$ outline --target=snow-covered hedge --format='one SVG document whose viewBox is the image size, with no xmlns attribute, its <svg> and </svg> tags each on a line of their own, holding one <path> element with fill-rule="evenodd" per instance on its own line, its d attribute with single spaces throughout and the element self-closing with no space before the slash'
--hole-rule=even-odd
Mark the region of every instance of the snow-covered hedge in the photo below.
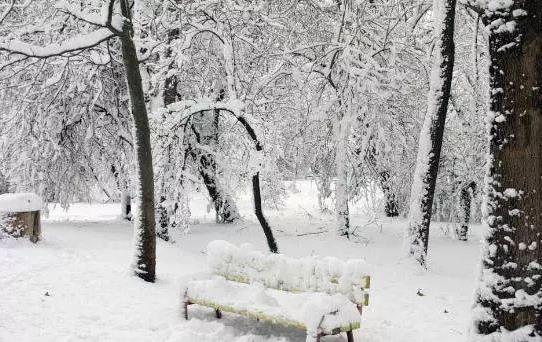
<svg viewBox="0 0 542 342">
<path fill-rule="evenodd" d="M 225 241 L 213 241 L 207 246 L 208 264 L 213 272 L 230 280 L 247 283 L 261 283 L 267 287 L 281 290 L 299 292 L 322 292 L 330 294 L 341 293 L 354 303 L 363 304 L 367 302 L 366 291 L 369 285 L 367 266 L 363 260 L 353 259 L 346 261 L 331 257 L 320 258 L 313 256 L 296 259 L 280 254 L 264 253 L 252 250 L 246 245 L 238 247 Z"/>
<path fill-rule="evenodd" d="M 37 211 L 43 208 L 43 203 L 41 197 L 33 193 L 9 193 L 0 195 L 0 212 L 20 212 Z"/>
</svg>

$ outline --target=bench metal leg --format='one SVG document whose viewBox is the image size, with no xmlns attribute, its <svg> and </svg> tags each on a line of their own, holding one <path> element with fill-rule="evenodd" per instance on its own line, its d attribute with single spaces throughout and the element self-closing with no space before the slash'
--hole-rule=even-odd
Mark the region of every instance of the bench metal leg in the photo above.
<svg viewBox="0 0 542 342">
<path fill-rule="evenodd" d="M 347 338 L 347 342 L 354 342 L 353 333 L 352 331 L 348 331 L 346 332 Z"/>
<path fill-rule="evenodd" d="M 188 320 L 188 304 L 189 306 L 188 302 L 185 301 L 183 304 L 183 313 L 185 320 Z"/>
<path fill-rule="evenodd" d="M 191 303 L 189 301 L 187 293 L 187 290 L 185 290 L 183 297 L 183 313 L 185 320 L 188 320 L 188 307 Z"/>
<path fill-rule="evenodd" d="M 220 319 L 222 317 L 222 313 L 221 313 L 220 309 L 216 308 L 218 309 L 215 309 L 215 314 L 217 319 Z"/>
<path fill-rule="evenodd" d="M 189 305 L 191 304 L 186 301 L 183 304 L 183 310 L 184 320 L 185 318 L 188 322 L 188 305 Z"/>
</svg>

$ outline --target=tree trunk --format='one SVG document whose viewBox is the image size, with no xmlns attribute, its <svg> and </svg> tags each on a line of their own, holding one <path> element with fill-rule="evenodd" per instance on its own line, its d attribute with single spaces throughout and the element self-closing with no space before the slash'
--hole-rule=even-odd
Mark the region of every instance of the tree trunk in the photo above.
<svg viewBox="0 0 542 342">
<path fill-rule="evenodd" d="M 429 231 L 435 187 L 436 183 L 445 123 L 453 71 L 454 57 L 454 25 L 456 0 L 435 0 L 433 5 L 434 21 L 434 31 L 436 36 L 434 62 L 432 68 L 427 110 L 422 130 L 420 135 L 416 168 L 411 193 L 407 239 L 410 254 L 425 268 L 428 248 Z"/>
<path fill-rule="evenodd" d="M 6 179 L 2 172 L 0 170 L 0 194 L 8 193 L 9 191 L 9 183 Z"/>
<path fill-rule="evenodd" d="M 490 62 L 490 118 L 489 133 L 490 143 L 485 193 L 488 231 L 485 237 L 481 277 L 476 298 L 473 340 L 478 340 L 478 335 L 493 335 L 496 342 L 500 337 L 513 331 L 515 341 L 542 341 L 542 335 L 542 190 L 542 5 L 542 1 L 536 0 L 510 1 L 510 8 L 501 8 L 505 5 L 484 8 L 483 21 L 489 30 Z"/>
<path fill-rule="evenodd" d="M 158 217 L 158 225 L 159 225 L 156 236 L 165 241 L 169 241 L 169 230 L 170 222 L 169 213 L 167 209 L 166 200 L 166 196 L 160 196 L 160 199 L 156 209 L 156 213 Z"/>
<path fill-rule="evenodd" d="M 131 206 L 131 196 L 129 192 L 124 190 L 121 194 L 121 215 L 122 219 L 130 221 L 132 219 Z"/>
<path fill-rule="evenodd" d="M 217 165 L 214 154 L 202 149 L 198 149 L 198 166 L 199 172 L 213 202 L 216 214 L 216 223 L 231 223 L 240 218 L 240 215 L 234 200 L 221 186 L 218 178 Z M 216 109 L 211 112 L 203 112 L 200 117 L 198 124 L 193 124 L 193 129 L 198 143 L 215 150 L 219 143 L 218 138 L 219 120 L 220 110 Z M 217 101 L 223 101 L 225 92 L 220 90 Z"/>
<path fill-rule="evenodd" d="M 349 213 L 349 198 L 348 177 L 347 154 L 349 130 L 349 127 L 341 127 L 344 126 L 348 126 L 343 115 L 335 120 L 337 120 L 335 131 L 338 137 L 336 148 L 336 153 L 335 164 L 336 170 L 335 191 L 335 210 L 337 221 L 337 233 L 342 236 L 350 237 L 351 229 Z"/>
<path fill-rule="evenodd" d="M 278 247 L 275 240 L 270 226 L 265 217 L 263 213 L 262 206 L 260 180 L 258 171 L 252 178 L 255 214 L 265 234 L 268 245 L 268 247 L 272 253 L 278 253 Z"/>
<path fill-rule="evenodd" d="M 339 167 L 339 169 L 335 183 L 335 210 L 337 217 L 337 231 L 340 236 L 345 236 L 349 239 L 350 233 L 349 202 L 347 183 L 347 174 L 343 167 Z"/>
<path fill-rule="evenodd" d="M 398 206 L 397 199 L 395 194 L 391 188 L 389 180 L 389 173 L 386 171 L 381 171 L 379 174 L 379 179 L 380 187 L 384 195 L 385 199 L 384 212 L 387 217 L 395 217 L 399 216 L 399 211 Z"/>
<path fill-rule="evenodd" d="M 131 36 L 132 26 L 126 23 L 123 32 L 119 35 L 121 40 L 123 61 L 125 67 L 130 99 L 132 115 L 134 120 L 136 175 L 135 185 L 136 192 L 136 203 L 137 209 L 134 216 L 134 245 L 135 251 L 133 268 L 136 275 L 146 281 L 155 282 L 155 257 L 156 251 L 154 193 L 153 169 L 149 125 L 137 55 L 137 51 Z M 126 18 L 131 19 L 130 10 L 126 1 L 121 1 L 122 14 Z"/>
<path fill-rule="evenodd" d="M 370 142 L 370 147 L 364 159 L 372 169 L 375 176 L 385 199 L 384 212 L 387 217 L 395 217 L 399 216 L 399 212 L 397 200 L 396 196 L 392 189 L 390 179 L 390 175 L 388 171 L 382 168 L 378 165 L 377 158 L 378 153 L 376 147 L 373 142 L 372 136 L 369 140 Z M 358 155 L 362 153 L 362 150 L 358 149 L 356 152 Z"/>
<path fill-rule="evenodd" d="M 457 236 L 460 241 L 468 241 L 468 234 L 469 226 L 471 215 L 471 208 L 472 200 L 476 186 L 476 182 L 472 182 L 465 186 L 461 189 L 459 201 L 461 219 L 460 226 L 457 232 Z"/>
<path fill-rule="evenodd" d="M 214 158 L 211 154 L 204 153 L 206 154 L 201 155 L 199 159 L 200 164 L 199 167 L 199 171 L 204 183 L 213 202 L 216 214 L 216 223 L 231 223 L 240 218 L 240 216 L 236 205 L 232 197 L 227 194 L 224 190 L 220 188 L 216 175 L 216 166 Z"/>
<path fill-rule="evenodd" d="M 254 206 L 255 214 L 265 234 L 268 245 L 269 250 L 274 253 L 278 253 L 278 247 L 271 228 L 268 222 L 263 213 L 261 196 L 260 175 L 259 171 L 254 174 L 252 178 L 253 192 Z M 263 152 L 263 147 L 258 139 L 254 130 L 246 120 L 243 116 L 237 116 L 237 120 L 241 123 L 255 144 L 255 148 L 257 152 Z"/>
<path fill-rule="evenodd" d="M 157 236 L 165 241 L 169 241 L 169 229 L 171 224 L 170 215 L 171 214 L 166 205 L 167 201 L 166 195 L 162 185 L 161 189 L 162 191 L 159 202 L 157 206 L 156 213 L 158 217 L 158 226 Z M 174 73 L 169 73 L 165 80 L 164 89 L 162 96 L 164 105 L 167 106 L 177 101 L 178 101 L 177 91 L 178 81 L 177 75 Z M 180 31 L 177 27 L 168 31 L 168 44 L 170 44 L 179 37 Z M 171 58 L 172 52 L 171 47 L 167 47 L 165 54 L 165 58 Z M 172 60 L 168 66 L 168 71 L 172 71 L 176 66 L 175 62 Z M 171 148 L 167 147 L 166 157 L 169 162 L 171 158 Z M 176 202 L 169 206 L 174 208 L 179 205 Z M 162 183 L 166 180 L 162 179 Z"/>
</svg>

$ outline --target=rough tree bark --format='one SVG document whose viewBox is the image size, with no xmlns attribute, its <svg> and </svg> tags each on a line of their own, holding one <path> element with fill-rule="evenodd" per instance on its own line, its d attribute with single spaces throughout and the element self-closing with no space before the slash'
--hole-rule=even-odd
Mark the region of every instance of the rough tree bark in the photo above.
<svg viewBox="0 0 542 342">
<path fill-rule="evenodd" d="M 132 36 L 131 17 L 130 8 L 126 0 L 121 0 L 121 8 L 123 16 L 128 19 L 123 30 L 118 34 L 121 41 L 123 61 L 125 67 L 131 106 L 131 110 L 134 121 L 134 128 L 136 171 L 136 205 L 137 209 L 133 218 L 134 224 L 134 244 L 135 252 L 133 264 L 135 274 L 144 280 L 153 283 L 155 279 L 155 258 L 156 252 L 154 190 L 153 168 L 148 117 L 146 108 L 137 52 Z"/>
<path fill-rule="evenodd" d="M 480 341 L 484 335 L 492 335 L 492 341 L 504 341 L 504 335 L 515 341 L 542 341 L 542 335 L 542 124 L 542 0 L 517 0 L 497 3 L 482 8 L 482 19 L 489 31 L 490 71 L 489 153 L 485 187 L 487 232 L 485 237 L 481 276 L 476 298 L 473 341 Z"/>
<path fill-rule="evenodd" d="M 435 0 L 433 4 L 435 44 L 427 110 L 420 135 L 416 168 L 411 193 L 407 239 L 410 254 L 425 268 L 426 263 L 432 207 L 437 176 L 451 85 L 454 60 L 454 27 L 456 0 Z"/>
</svg>

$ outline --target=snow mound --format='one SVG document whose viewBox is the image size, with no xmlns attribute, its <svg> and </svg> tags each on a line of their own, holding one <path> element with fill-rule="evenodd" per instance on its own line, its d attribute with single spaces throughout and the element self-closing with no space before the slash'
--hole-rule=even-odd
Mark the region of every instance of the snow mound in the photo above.
<svg viewBox="0 0 542 342">
<path fill-rule="evenodd" d="M 329 294 L 342 294 L 355 303 L 364 304 L 369 284 L 366 263 L 360 259 L 351 259 L 346 262 L 337 258 L 329 257 L 320 258 L 315 256 L 311 256 L 298 259 L 285 256 L 281 254 L 264 253 L 252 250 L 247 246 L 238 247 L 225 241 L 218 240 L 210 242 L 207 248 L 207 257 L 210 268 L 215 274 L 225 277 L 226 279 L 245 283 L 260 283 L 267 287 L 280 290 L 299 292 L 321 292 Z"/>
<path fill-rule="evenodd" d="M 0 212 L 18 212 L 37 211 L 43 208 L 43 202 L 40 196 L 33 193 L 8 193 L 0 195 Z"/>
</svg>

